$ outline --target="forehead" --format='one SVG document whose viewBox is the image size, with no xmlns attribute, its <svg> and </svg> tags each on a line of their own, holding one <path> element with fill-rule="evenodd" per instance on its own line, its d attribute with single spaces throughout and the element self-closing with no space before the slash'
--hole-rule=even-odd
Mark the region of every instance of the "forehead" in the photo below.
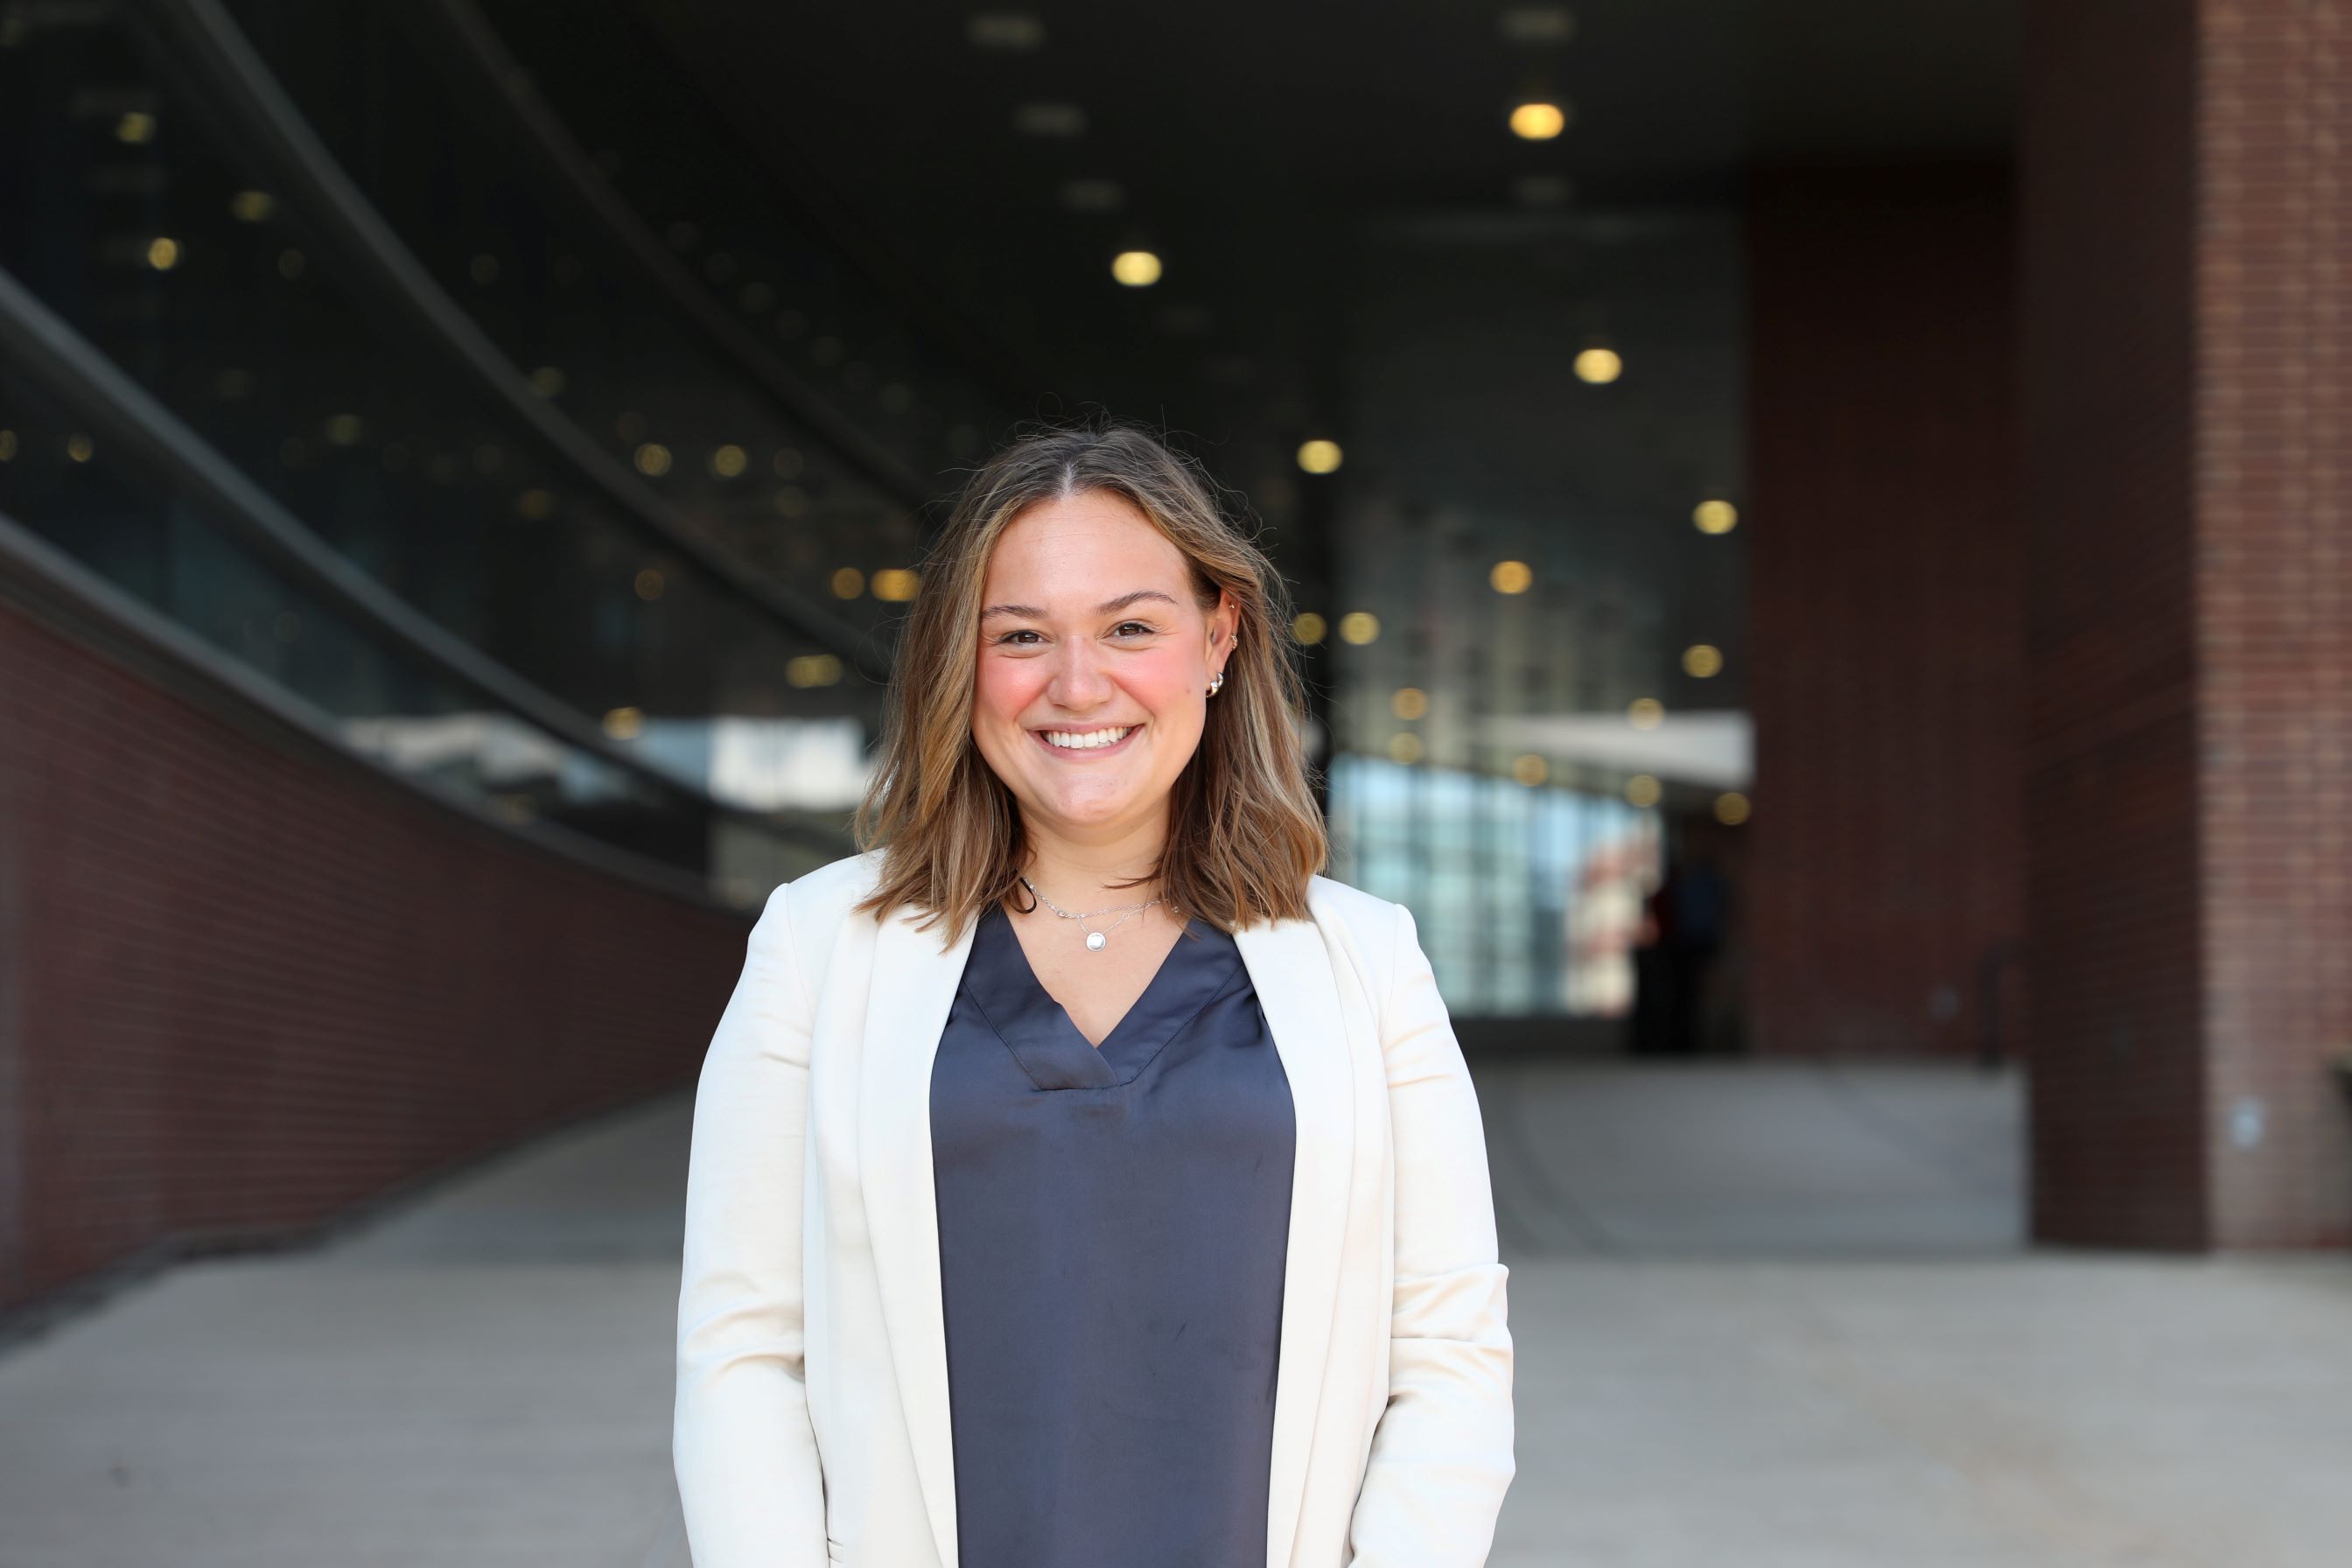
<svg viewBox="0 0 2352 1568">
<path fill-rule="evenodd" d="M 1075 592 L 1088 592 L 1107 576 L 1132 579 L 1118 585 L 1128 587 L 1181 585 L 1187 573 L 1182 553 L 1130 500 L 1111 491 L 1092 490 L 1047 500 L 1028 508 L 1005 527 L 991 554 L 987 576 L 991 588 L 1018 582 L 1049 593 L 1057 583 Z"/>
</svg>

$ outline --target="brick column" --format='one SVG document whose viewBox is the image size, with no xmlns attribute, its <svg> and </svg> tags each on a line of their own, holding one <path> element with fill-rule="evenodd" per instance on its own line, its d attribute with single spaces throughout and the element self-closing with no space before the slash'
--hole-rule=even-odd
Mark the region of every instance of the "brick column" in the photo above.
<svg viewBox="0 0 2352 1568">
<path fill-rule="evenodd" d="M 2013 189 L 2005 165 L 1756 170 L 1749 182 L 1749 594 L 1758 814 L 1748 827 L 1748 1007 L 1751 1048 L 1764 1055 L 1967 1057 L 2017 1021 L 2011 959 L 2022 930 L 2022 832 L 2019 788 L 2023 636 L 2014 430 Z"/>
<path fill-rule="evenodd" d="M 2032 1109 L 2035 1235 L 2047 1241 L 2155 1247 L 2338 1245 L 2352 1237 L 2352 1116 L 2329 1079 L 2327 1058 L 2352 1044 L 2352 901 L 2345 819 L 2352 791 L 2352 573 L 2346 558 L 2352 444 L 2341 380 L 2352 284 L 2340 184 L 2352 79 L 2352 0 L 2053 0 L 2030 8 L 2022 151 L 2024 401 L 2030 641 L 2028 901 L 2035 1061 Z"/>
</svg>

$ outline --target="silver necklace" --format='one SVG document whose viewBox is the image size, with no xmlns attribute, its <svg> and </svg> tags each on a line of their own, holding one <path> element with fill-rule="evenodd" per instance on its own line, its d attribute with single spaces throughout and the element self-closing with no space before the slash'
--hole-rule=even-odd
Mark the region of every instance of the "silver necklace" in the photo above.
<svg viewBox="0 0 2352 1568">
<path fill-rule="evenodd" d="M 1116 906 L 1094 911 L 1076 913 L 1064 910 L 1045 895 L 1024 875 L 1017 874 L 1018 879 L 1033 896 L 1054 914 L 1063 919 L 1082 921 L 1124 910 L 1119 919 L 1102 930 L 1087 931 L 1085 944 L 1089 951 L 1100 952 L 1108 945 L 1108 932 L 1144 910 L 1160 902 L 1161 899 L 1157 897 L 1134 905 Z"/>
</svg>

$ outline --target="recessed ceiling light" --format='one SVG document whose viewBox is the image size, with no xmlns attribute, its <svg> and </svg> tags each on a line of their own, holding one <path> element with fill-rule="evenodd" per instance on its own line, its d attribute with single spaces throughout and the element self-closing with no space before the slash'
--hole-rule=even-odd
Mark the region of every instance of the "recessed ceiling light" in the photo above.
<svg viewBox="0 0 2352 1568">
<path fill-rule="evenodd" d="M 1158 282 L 1162 275 L 1162 262 L 1157 254 L 1146 249 L 1132 249 L 1118 253 L 1111 264 L 1111 271 L 1117 281 L 1129 288 L 1149 287 Z"/>
<path fill-rule="evenodd" d="M 1564 105 L 1547 100 L 1530 100 L 1517 105 L 1510 113 L 1509 125 L 1513 133 L 1524 140 L 1547 141 L 1558 137 L 1566 127 L 1568 117 Z"/>
</svg>

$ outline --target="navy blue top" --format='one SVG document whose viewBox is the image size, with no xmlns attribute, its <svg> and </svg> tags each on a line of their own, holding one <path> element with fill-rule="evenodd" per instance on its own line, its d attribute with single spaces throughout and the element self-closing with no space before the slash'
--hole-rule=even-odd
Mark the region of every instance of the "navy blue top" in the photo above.
<svg viewBox="0 0 2352 1568">
<path fill-rule="evenodd" d="M 935 1060 L 930 1101 L 961 1564 L 972 1568 L 1265 1568 L 1273 1417 L 1295 1143 L 1290 1089 L 1234 937 L 1193 918 L 1137 1002 L 1097 1048 L 1036 979 L 1003 909 L 992 903 L 982 917 Z"/>
</svg>

